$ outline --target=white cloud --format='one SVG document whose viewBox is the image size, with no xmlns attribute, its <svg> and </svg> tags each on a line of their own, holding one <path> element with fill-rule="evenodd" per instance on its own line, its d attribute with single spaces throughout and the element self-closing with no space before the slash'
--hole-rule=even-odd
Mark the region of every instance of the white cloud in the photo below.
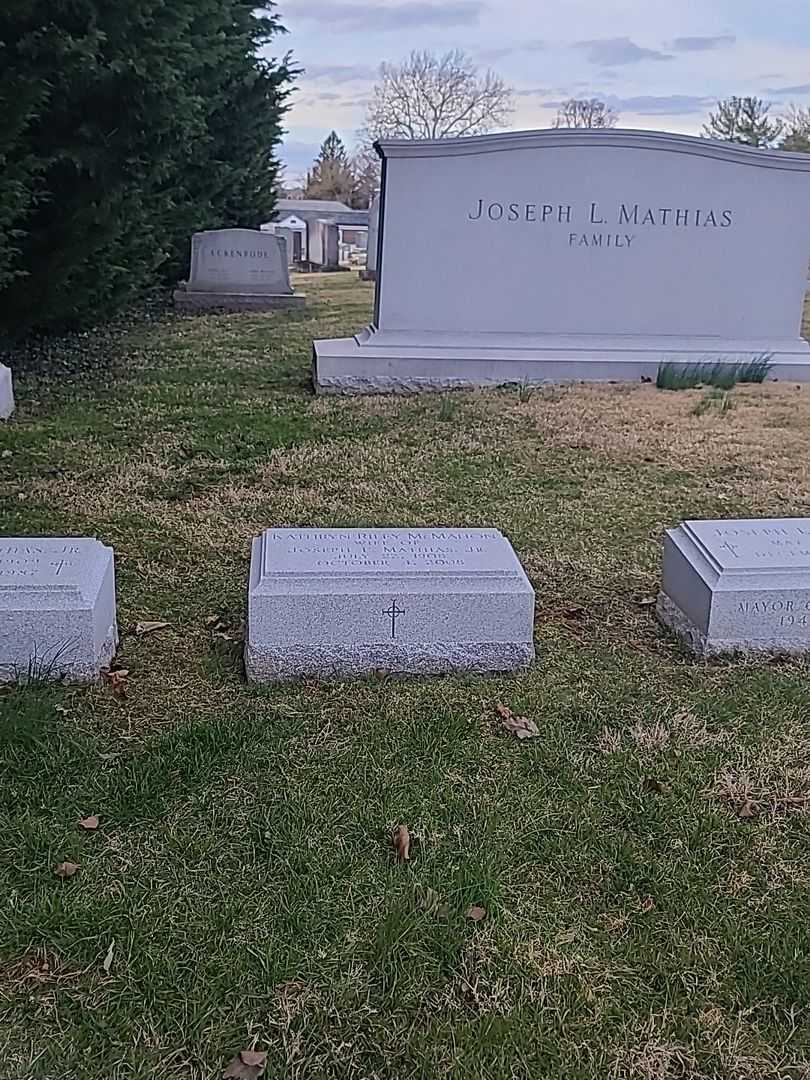
<svg viewBox="0 0 810 1080">
<path fill-rule="evenodd" d="M 589 62 L 607 67 L 612 67 L 638 63 L 646 60 L 667 61 L 674 59 L 671 55 L 656 49 L 652 49 L 639 46 L 628 37 L 597 39 L 577 42 L 576 46 L 586 51 Z"/>
<path fill-rule="evenodd" d="M 410 0 L 406 2 L 383 5 L 373 0 L 362 2 L 347 2 L 343 0 L 299 0 L 289 8 L 290 15 L 295 19 L 315 21 L 329 27 L 333 32 L 359 32 L 393 31 L 419 27 L 449 27 L 477 23 L 485 7 L 483 0 Z"/>
<path fill-rule="evenodd" d="M 673 51 L 682 52 L 702 52 L 733 45 L 737 40 L 735 35 L 725 34 L 724 35 L 708 36 L 677 37 L 667 47 Z"/>
<path fill-rule="evenodd" d="M 373 80 L 377 74 L 377 69 L 368 65 L 351 65 L 319 64 L 307 64 L 304 70 L 305 81 L 320 80 L 328 81 L 333 84 L 340 84 L 352 82 Z"/>
</svg>

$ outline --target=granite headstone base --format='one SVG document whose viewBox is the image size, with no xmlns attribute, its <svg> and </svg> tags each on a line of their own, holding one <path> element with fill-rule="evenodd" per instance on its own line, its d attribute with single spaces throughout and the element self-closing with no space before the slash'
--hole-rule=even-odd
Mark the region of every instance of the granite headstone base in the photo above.
<svg viewBox="0 0 810 1080">
<path fill-rule="evenodd" d="M 536 656 L 533 642 L 534 592 L 507 538 L 495 530 L 405 529 L 377 530 L 302 530 L 268 530 L 254 541 L 248 603 L 248 629 L 245 660 L 248 677 L 258 683 L 299 678 L 355 677 L 380 672 L 402 675 L 427 675 L 460 672 L 508 672 L 529 666 Z"/>
<path fill-rule="evenodd" d="M 389 331 L 371 326 L 351 338 L 316 340 L 313 344 L 313 382 L 317 393 L 351 395 L 389 393 L 411 393 L 519 385 L 567 384 L 585 382 L 655 382 L 662 365 L 693 369 L 696 365 L 737 367 L 762 361 L 763 355 L 769 356 L 767 380 L 810 382 L 810 345 L 803 341 L 754 341 L 699 338 L 620 336 Z"/>
<path fill-rule="evenodd" d="M 283 310 L 297 310 L 305 307 L 306 299 L 305 295 L 289 294 L 247 294 L 228 292 L 204 292 L 179 288 L 173 294 L 175 307 L 178 311 L 186 313 L 221 312 L 231 313 L 251 311 L 256 312 Z"/>
<path fill-rule="evenodd" d="M 95 681 L 113 658 L 118 644 L 113 550 L 90 538 L 2 538 L 0 542 L 0 681 L 16 681 L 34 677 L 83 682 Z"/>
<path fill-rule="evenodd" d="M 13 413 L 15 406 L 11 371 L 7 366 L 0 364 L 0 419 L 6 419 Z"/>
<path fill-rule="evenodd" d="M 707 657 L 734 654 L 800 655 L 810 652 L 810 519 L 749 519 L 741 520 L 689 521 L 665 534 L 663 582 L 657 605 L 657 616 L 695 655 Z"/>
</svg>

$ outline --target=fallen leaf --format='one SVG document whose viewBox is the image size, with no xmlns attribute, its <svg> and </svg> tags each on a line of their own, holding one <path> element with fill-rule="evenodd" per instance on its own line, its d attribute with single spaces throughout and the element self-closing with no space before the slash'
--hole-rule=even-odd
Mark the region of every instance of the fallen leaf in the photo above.
<svg viewBox="0 0 810 1080">
<path fill-rule="evenodd" d="M 240 1056 L 244 1064 L 250 1067 L 265 1069 L 267 1056 L 267 1052 L 257 1051 L 249 1051 L 245 1050 L 240 1052 Z"/>
<path fill-rule="evenodd" d="M 636 605 L 641 608 L 651 608 L 656 606 L 657 602 L 657 597 L 642 597 L 635 600 Z"/>
<path fill-rule="evenodd" d="M 586 608 L 582 606 L 573 606 L 564 610 L 564 617 L 570 619 L 581 619 L 587 616 L 588 612 Z"/>
<path fill-rule="evenodd" d="M 114 938 L 109 946 L 102 963 L 102 967 L 105 973 L 109 974 L 113 960 L 114 946 Z"/>
<path fill-rule="evenodd" d="M 758 815 L 758 806 L 750 799 L 745 799 L 740 805 L 737 812 L 739 817 L 743 819 L 751 819 Z"/>
<path fill-rule="evenodd" d="M 392 835 L 396 856 L 397 862 L 406 862 L 410 861 L 410 850 L 411 838 L 409 830 L 406 825 L 397 825 L 394 829 Z"/>
<path fill-rule="evenodd" d="M 653 777 L 646 777 L 643 782 L 643 789 L 648 792 L 658 794 L 667 794 L 671 790 L 668 784 L 664 783 Z"/>
<path fill-rule="evenodd" d="M 129 670 L 125 669 L 115 670 L 103 669 L 101 675 L 110 687 L 114 696 L 120 699 L 125 699 L 127 695 Z"/>
<path fill-rule="evenodd" d="M 469 920 L 475 923 L 479 923 L 486 917 L 487 913 L 486 909 L 479 905 L 474 905 L 469 908 L 465 914 L 465 917 Z"/>
<path fill-rule="evenodd" d="M 135 629 L 135 634 L 139 637 L 158 632 L 167 628 L 171 625 L 167 622 L 161 622 L 157 621 L 151 622 L 137 622 Z"/>
<path fill-rule="evenodd" d="M 499 702 L 494 708 L 501 720 L 502 727 L 508 732 L 513 734 L 520 740 L 538 737 L 540 732 L 535 722 L 525 717 L 514 715 L 511 709 Z"/>
<path fill-rule="evenodd" d="M 91 815 L 79 821 L 79 826 L 86 831 L 94 831 L 98 829 L 99 825 L 99 819 L 96 815 Z"/>
<path fill-rule="evenodd" d="M 243 1050 L 230 1062 L 223 1075 L 223 1080 L 256 1080 L 264 1074 L 267 1060 L 267 1052 Z"/>
<path fill-rule="evenodd" d="M 80 866 L 71 862 L 61 862 L 54 869 L 54 874 L 62 880 L 73 877 L 77 872 Z"/>
<path fill-rule="evenodd" d="M 655 906 L 654 901 L 652 897 L 648 896 L 644 900 L 641 905 L 641 911 L 647 913 L 651 911 Z"/>
<path fill-rule="evenodd" d="M 206 620 L 206 627 L 215 635 L 222 635 L 227 636 L 230 629 L 230 623 L 224 616 L 218 615 L 211 615 Z"/>
<path fill-rule="evenodd" d="M 9 449 L 5 449 L 2 453 L 2 457 L 3 459 L 7 459 L 12 457 L 12 451 Z"/>
</svg>

